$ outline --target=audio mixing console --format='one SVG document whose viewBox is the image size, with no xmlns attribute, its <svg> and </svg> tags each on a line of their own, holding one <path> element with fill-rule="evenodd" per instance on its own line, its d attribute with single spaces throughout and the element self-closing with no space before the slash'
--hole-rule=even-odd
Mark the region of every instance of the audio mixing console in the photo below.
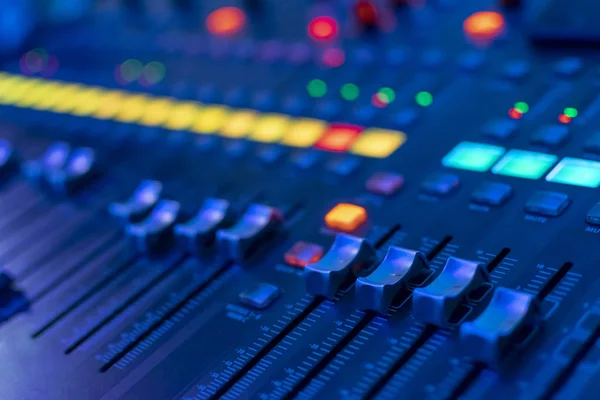
<svg viewBox="0 0 600 400">
<path fill-rule="evenodd" d="M 600 5 L 591 0 L 0 0 L 0 400 L 411 399 L 600 399 L 600 65 Z"/>
</svg>

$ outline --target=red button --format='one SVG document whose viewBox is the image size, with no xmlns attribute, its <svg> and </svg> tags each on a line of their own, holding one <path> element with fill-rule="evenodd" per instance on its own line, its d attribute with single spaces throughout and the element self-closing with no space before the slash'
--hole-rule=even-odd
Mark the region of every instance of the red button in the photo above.
<svg viewBox="0 0 600 400">
<path fill-rule="evenodd" d="M 363 130 L 361 126 L 346 124 L 332 124 L 325 133 L 315 145 L 316 148 L 336 152 L 344 152 L 348 150 L 360 135 Z"/>
</svg>

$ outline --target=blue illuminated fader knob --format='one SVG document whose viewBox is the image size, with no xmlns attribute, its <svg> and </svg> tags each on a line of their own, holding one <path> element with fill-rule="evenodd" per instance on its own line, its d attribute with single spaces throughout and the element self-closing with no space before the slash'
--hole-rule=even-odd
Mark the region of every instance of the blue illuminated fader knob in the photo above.
<svg viewBox="0 0 600 400">
<path fill-rule="evenodd" d="M 78 148 L 71 153 L 63 168 L 49 170 L 46 176 L 48 182 L 54 191 L 62 193 L 70 193 L 80 188 L 93 177 L 96 170 L 96 158 L 95 151 L 90 148 Z"/>
<path fill-rule="evenodd" d="M 216 233 L 219 229 L 226 227 L 232 221 L 232 212 L 230 203 L 227 200 L 214 198 L 207 198 L 204 202 L 196 216 L 184 223 L 179 224 L 175 226 L 175 233 L 180 244 L 184 249 L 192 254 L 197 255 L 210 246 L 215 241 Z"/>
<path fill-rule="evenodd" d="M 319 261 L 307 265 L 304 270 L 304 275 L 307 287 L 307 291 L 312 294 L 324 296 L 328 298 L 334 298 L 336 292 L 346 283 L 358 277 L 364 276 L 371 272 L 377 260 L 376 252 L 372 244 L 365 239 L 345 234 L 338 234 L 329 250 Z"/>
<path fill-rule="evenodd" d="M 173 228 L 177 221 L 181 208 L 178 202 L 170 200 L 161 200 L 149 215 L 141 222 L 128 224 L 126 228 L 126 233 L 133 241 L 135 248 L 141 253 L 150 253 L 168 244 Z"/>
<path fill-rule="evenodd" d="M 510 352 L 511 347 L 518 345 L 521 341 L 536 330 L 543 320 L 537 298 L 533 295 L 512 290 L 507 288 L 499 287 L 495 291 L 493 296 L 488 306 L 475 320 L 463 323 L 460 329 L 460 338 L 461 346 L 465 353 L 476 361 L 484 363 L 493 368 L 499 368 L 503 360 Z"/>
<path fill-rule="evenodd" d="M 109 210 L 110 214 L 127 222 L 133 222 L 138 221 L 143 218 L 155 207 L 159 200 L 164 187 L 161 182 L 150 180 L 142 180 L 130 198 L 124 202 L 117 202 L 109 204 Z"/>
<path fill-rule="evenodd" d="M 466 299 L 470 292 L 489 280 L 488 273 L 483 264 L 453 257 L 449 257 L 442 271 L 427 287 L 417 288 L 413 291 L 412 309 L 415 317 L 427 323 L 442 327 L 449 325 L 453 313 Z"/>
<path fill-rule="evenodd" d="M 429 264 L 424 254 L 420 252 L 391 246 L 388 250 L 384 259 L 371 274 L 357 279 L 355 287 L 355 296 L 357 308 L 362 309 L 374 310 L 382 314 L 386 314 L 389 306 L 402 289 L 406 288 L 408 282 L 429 269 Z"/>
<path fill-rule="evenodd" d="M 252 204 L 234 226 L 226 229 L 221 229 L 217 231 L 217 244 L 222 255 L 227 259 L 237 262 L 241 262 L 245 260 L 261 241 L 266 240 L 282 228 L 284 220 L 283 213 L 279 209 L 265 205 L 257 204 Z"/>
</svg>

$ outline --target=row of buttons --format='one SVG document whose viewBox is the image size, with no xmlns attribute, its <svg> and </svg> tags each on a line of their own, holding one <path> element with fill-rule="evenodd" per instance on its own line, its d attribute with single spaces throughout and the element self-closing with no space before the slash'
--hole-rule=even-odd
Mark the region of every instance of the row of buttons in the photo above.
<svg viewBox="0 0 600 400">
<path fill-rule="evenodd" d="M 490 170 L 495 174 L 528 179 L 540 179 L 552 166 L 556 165 L 546 176 L 546 180 L 550 182 L 595 188 L 600 186 L 600 162 L 570 157 L 566 157 L 556 164 L 559 159 L 556 155 L 513 149 L 506 152 L 505 148 L 499 146 L 465 141 L 458 144 L 442 159 L 442 164 L 447 167 L 483 172 Z"/>
<path fill-rule="evenodd" d="M 328 151 L 341 152 L 349 151 L 360 156 L 384 158 L 390 155 L 405 142 L 406 136 L 403 132 L 372 128 L 365 129 L 359 126 L 344 124 L 330 124 L 320 120 L 304 118 L 294 119 L 282 114 L 269 113 L 264 114 L 251 110 L 235 110 L 220 106 L 206 106 L 193 102 L 182 102 L 167 98 L 156 98 L 141 94 L 135 94 L 55 81 L 47 81 L 0 73 L 0 104 L 40 110 L 48 110 L 58 113 L 79 116 L 90 116 L 127 123 L 137 123 L 141 125 L 161 127 L 173 130 L 187 130 L 200 134 L 212 134 L 217 133 L 221 136 L 231 138 L 247 138 L 251 140 L 266 143 L 278 143 L 295 147 L 314 147 Z"/>
</svg>

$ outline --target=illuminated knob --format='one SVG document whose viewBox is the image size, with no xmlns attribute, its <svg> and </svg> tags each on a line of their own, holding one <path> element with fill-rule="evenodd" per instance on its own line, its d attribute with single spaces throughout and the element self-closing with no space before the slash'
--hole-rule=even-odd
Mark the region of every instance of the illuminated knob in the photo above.
<svg viewBox="0 0 600 400">
<path fill-rule="evenodd" d="M 461 346 L 465 353 L 475 360 L 494 368 L 499 368 L 506 356 L 533 333 L 537 330 L 543 321 L 539 300 L 533 295 L 506 288 L 500 287 L 495 290 L 494 295 L 485 310 L 475 320 L 463 323 L 460 329 L 460 338 Z"/>
<path fill-rule="evenodd" d="M 345 234 L 338 234 L 334 242 L 329 250 L 319 261 L 309 264 L 305 267 L 304 274 L 307 290 L 311 294 L 324 296 L 328 298 L 333 298 L 336 292 L 346 284 L 358 277 L 367 275 L 375 264 L 377 258 L 375 249 L 370 242 L 365 239 Z"/>
<path fill-rule="evenodd" d="M 390 246 L 384 259 L 374 271 L 367 276 L 363 277 L 357 279 L 355 287 L 355 300 L 359 309 L 368 309 L 376 311 L 382 314 L 386 314 L 389 306 L 402 289 L 406 288 L 408 283 L 413 279 L 429 269 L 429 264 L 424 254 L 420 252 L 392 246 Z"/>
<path fill-rule="evenodd" d="M 27 38 L 34 26 L 34 11 L 30 0 L 0 0 L 0 54 L 7 53 L 17 50 Z"/>
</svg>

